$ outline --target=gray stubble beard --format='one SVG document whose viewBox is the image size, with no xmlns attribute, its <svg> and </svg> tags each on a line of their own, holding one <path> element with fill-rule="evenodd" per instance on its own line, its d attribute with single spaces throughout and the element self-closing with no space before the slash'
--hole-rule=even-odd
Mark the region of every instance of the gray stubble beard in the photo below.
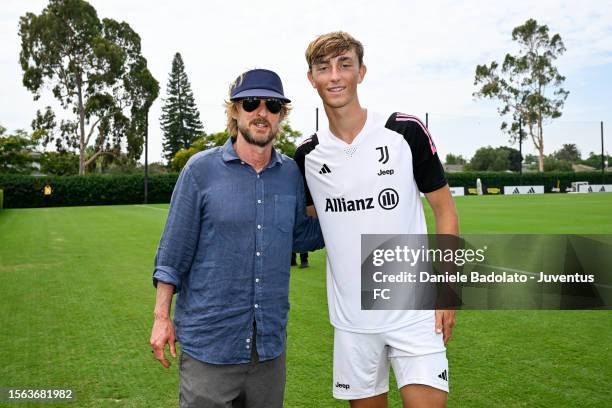
<svg viewBox="0 0 612 408">
<path fill-rule="evenodd" d="M 264 147 L 273 142 L 277 135 L 278 131 L 273 133 L 271 132 L 265 140 L 258 140 L 253 137 L 249 131 L 245 128 L 238 127 L 239 131 L 247 143 L 261 147 Z"/>
</svg>

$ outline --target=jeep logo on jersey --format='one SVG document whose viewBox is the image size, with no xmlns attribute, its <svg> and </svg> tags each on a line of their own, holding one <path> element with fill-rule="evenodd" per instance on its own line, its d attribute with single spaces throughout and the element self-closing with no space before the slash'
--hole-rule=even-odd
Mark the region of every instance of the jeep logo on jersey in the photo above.
<svg viewBox="0 0 612 408">
<path fill-rule="evenodd" d="M 383 164 L 385 164 L 388 162 L 389 158 L 388 147 L 386 146 L 382 146 L 380 147 L 376 147 L 376 151 L 377 149 L 380 153 L 380 158 L 377 160 Z"/>
<path fill-rule="evenodd" d="M 378 174 L 378 176 L 388 175 L 392 175 L 394 174 L 394 170 L 392 169 L 385 170 L 381 169 Z"/>
<path fill-rule="evenodd" d="M 390 210 L 394 208 L 398 205 L 399 201 L 399 195 L 395 190 L 390 188 L 386 188 L 380 192 L 378 198 L 378 202 L 381 207 L 386 210 Z"/>
</svg>

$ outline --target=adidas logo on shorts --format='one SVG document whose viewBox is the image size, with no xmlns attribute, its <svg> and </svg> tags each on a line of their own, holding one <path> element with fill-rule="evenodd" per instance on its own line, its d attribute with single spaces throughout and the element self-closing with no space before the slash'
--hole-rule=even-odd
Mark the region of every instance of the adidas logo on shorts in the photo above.
<svg viewBox="0 0 612 408">
<path fill-rule="evenodd" d="M 443 380 L 448 382 L 448 378 L 447 371 L 446 369 L 438 375 L 438 378 L 443 379 Z"/>
</svg>

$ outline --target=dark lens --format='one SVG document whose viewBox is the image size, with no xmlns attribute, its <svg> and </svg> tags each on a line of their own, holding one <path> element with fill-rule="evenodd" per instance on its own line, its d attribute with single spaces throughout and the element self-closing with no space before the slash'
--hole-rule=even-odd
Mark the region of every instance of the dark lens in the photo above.
<svg viewBox="0 0 612 408">
<path fill-rule="evenodd" d="M 277 99 L 269 99 L 265 102 L 266 104 L 267 110 L 273 114 L 276 114 L 280 112 L 282 107 L 282 103 Z"/>
<path fill-rule="evenodd" d="M 247 98 L 242 100 L 242 105 L 243 109 L 247 112 L 252 112 L 256 109 L 257 109 L 260 104 L 260 99 L 256 98 Z"/>
</svg>

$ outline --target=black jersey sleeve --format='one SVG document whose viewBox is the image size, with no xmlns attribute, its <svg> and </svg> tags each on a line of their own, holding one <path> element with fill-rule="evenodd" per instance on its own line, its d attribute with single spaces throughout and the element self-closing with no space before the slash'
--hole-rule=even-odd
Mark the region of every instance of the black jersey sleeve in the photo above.
<svg viewBox="0 0 612 408">
<path fill-rule="evenodd" d="M 304 184 L 305 193 L 306 201 L 306 205 L 309 206 L 314 204 L 308 185 L 306 180 L 305 167 L 305 161 L 306 157 L 315 147 L 318 143 L 318 139 L 316 133 L 304 141 L 296 150 L 294 157 L 294 159 L 299 168 L 303 178 Z"/>
<path fill-rule="evenodd" d="M 409 145 L 412 154 L 413 164 L 413 172 L 416 183 L 420 191 L 424 193 L 428 193 L 436 190 L 447 184 L 447 180 L 445 176 L 444 170 L 438 156 L 436 147 L 430 134 L 426 127 L 418 118 L 414 116 L 396 112 L 389 117 L 385 126 L 389 129 L 401 134 Z"/>
</svg>

